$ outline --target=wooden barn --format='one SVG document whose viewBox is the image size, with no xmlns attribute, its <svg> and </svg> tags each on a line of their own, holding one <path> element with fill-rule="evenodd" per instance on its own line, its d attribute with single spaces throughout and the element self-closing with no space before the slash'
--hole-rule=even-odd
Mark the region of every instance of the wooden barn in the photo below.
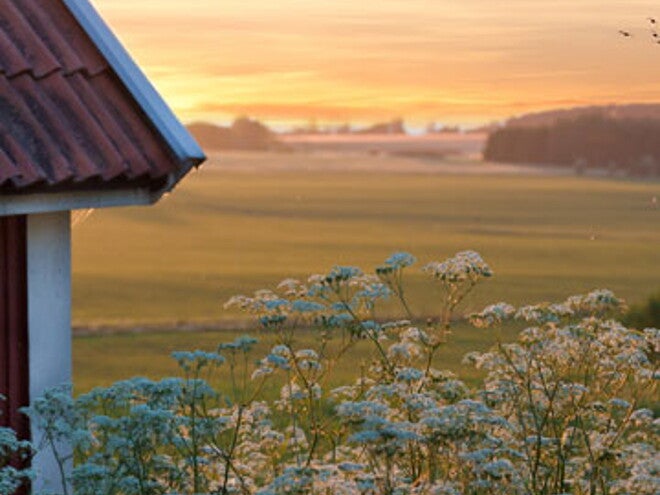
<svg viewBox="0 0 660 495">
<path fill-rule="evenodd" d="M 71 381 L 70 278 L 71 269 L 70 210 L 152 204 L 171 190 L 183 176 L 205 159 L 201 149 L 167 106 L 87 0 L 0 0 L 0 393 L 7 398 L 1 404 L 0 424 L 16 429 L 23 438 L 39 438 L 18 410 L 48 387 Z M 56 466 L 47 454 L 39 454 L 32 462 L 37 474 L 35 489 L 47 489 L 54 479 Z"/>
</svg>

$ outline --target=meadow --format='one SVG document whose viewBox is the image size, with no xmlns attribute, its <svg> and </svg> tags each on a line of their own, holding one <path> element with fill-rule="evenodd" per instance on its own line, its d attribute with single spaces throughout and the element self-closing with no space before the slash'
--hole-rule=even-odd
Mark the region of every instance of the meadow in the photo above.
<svg viewBox="0 0 660 495">
<path fill-rule="evenodd" d="M 173 349 L 214 348 L 219 341 L 233 338 L 236 328 L 246 325 L 237 314 L 224 311 L 223 304 L 230 296 L 276 285 L 281 279 L 324 272 L 336 264 L 356 265 L 370 271 L 394 251 L 407 250 L 421 261 L 409 270 L 409 294 L 418 314 L 431 315 L 436 311 L 438 294 L 418 269 L 424 262 L 444 259 L 463 249 L 473 249 L 481 253 L 495 271 L 495 277 L 481 286 L 461 310 L 469 312 L 501 299 L 516 304 L 560 299 L 599 287 L 608 287 L 630 302 L 640 301 L 660 286 L 660 211 L 651 203 L 659 184 L 539 173 L 531 169 L 458 162 L 439 164 L 412 159 L 362 155 L 229 153 L 188 177 L 173 194 L 154 207 L 117 209 L 77 215 L 74 227 L 74 327 L 90 335 L 74 339 L 74 371 L 77 390 L 139 374 L 158 376 L 175 369 L 166 355 Z M 478 330 L 459 330 L 443 358 L 449 368 L 457 368 L 463 352 L 488 345 L 491 340 Z M 190 333 L 168 332 L 93 335 L 95 328 L 176 327 L 186 321 L 214 331 Z M 395 310 L 385 306 L 383 316 Z"/>
</svg>

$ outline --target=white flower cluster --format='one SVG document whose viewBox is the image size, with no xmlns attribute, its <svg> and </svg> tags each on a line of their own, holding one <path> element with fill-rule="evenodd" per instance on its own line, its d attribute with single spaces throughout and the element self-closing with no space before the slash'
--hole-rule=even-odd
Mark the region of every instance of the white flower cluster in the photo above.
<svg viewBox="0 0 660 495">
<path fill-rule="evenodd" d="M 511 319 L 516 313 L 516 309 L 509 304 L 502 302 L 486 307 L 482 312 L 471 315 L 470 320 L 471 324 L 478 328 L 490 328 L 501 324 L 506 321 Z"/>
<path fill-rule="evenodd" d="M 624 303 L 607 291 L 597 291 L 556 304 L 541 304 L 517 309 L 503 302 L 488 307 L 470 319 L 478 328 L 523 321 L 530 324 L 513 342 L 500 342 L 488 352 L 472 352 L 465 360 L 478 368 L 485 378 L 472 389 L 455 374 L 437 369 L 436 352 L 452 319 L 446 316 L 474 284 L 492 273 L 478 254 L 465 251 L 442 263 L 431 263 L 424 268 L 449 289 L 440 333 L 437 324 L 405 315 L 409 319 L 383 323 L 374 316 L 374 307 L 391 291 L 403 300 L 402 271 L 416 261 L 405 252 L 392 256 L 375 277 L 353 267 L 339 267 L 302 283 L 288 278 L 274 291 L 258 291 L 254 297 L 234 297 L 230 304 L 256 315 L 277 342 L 255 360 L 256 340 L 245 336 L 219 346 L 217 352 L 198 351 L 174 353 L 183 377 L 158 380 L 133 379 L 72 399 L 68 391 L 51 391 L 28 411 L 52 441 L 50 446 L 64 465 L 72 460 L 68 453 L 57 453 L 58 441 L 65 438 L 74 443 L 76 463 L 71 481 L 80 495 L 232 494 L 249 495 L 335 494 L 348 495 L 603 495 L 660 493 L 660 422 L 649 407 L 655 404 L 660 333 L 657 329 L 633 330 L 607 317 L 622 308 Z M 355 380 L 331 388 L 330 372 L 339 362 L 355 370 Z M 316 344 L 298 348 L 294 323 L 301 322 L 305 331 L 318 331 Z M 372 346 L 359 365 L 346 357 L 361 340 Z M 16 451 L 16 444 L 4 440 L 0 429 L 0 455 L 3 442 Z M 217 369 L 225 370 L 224 384 L 218 385 Z"/>
<path fill-rule="evenodd" d="M 502 302 L 487 307 L 481 312 L 470 315 L 470 321 L 476 328 L 488 328 L 499 325 L 513 318 L 527 323 L 542 324 L 558 324 L 563 321 L 587 316 L 599 316 L 620 313 L 626 308 L 625 303 L 614 295 L 611 291 L 599 289 L 584 295 L 573 296 L 561 303 L 543 303 L 524 306 L 517 309 L 510 305 Z"/>
<path fill-rule="evenodd" d="M 428 273 L 433 277 L 443 282 L 452 284 L 467 281 L 476 282 L 485 277 L 491 277 L 492 273 L 491 269 L 478 253 L 471 251 L 464 251 L 457 253 L 454 257 L 442 262 L 430 262 L 421 269 Z"/>
</svg>

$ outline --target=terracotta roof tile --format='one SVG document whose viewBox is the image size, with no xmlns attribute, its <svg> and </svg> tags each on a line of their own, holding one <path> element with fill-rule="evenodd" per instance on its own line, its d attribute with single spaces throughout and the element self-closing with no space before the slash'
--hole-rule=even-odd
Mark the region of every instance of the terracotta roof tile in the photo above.
<svg viewBox="0 0 660 495">
<path fill-rule="evenodd" d="M 125 187 L 134 185 L 160 187 L 169 174 L 177 171 L 179 164 L 166 143 L 93 43 L 61 0 L 0 0 L 0 193 L 37 192 Z"/>
</svg>

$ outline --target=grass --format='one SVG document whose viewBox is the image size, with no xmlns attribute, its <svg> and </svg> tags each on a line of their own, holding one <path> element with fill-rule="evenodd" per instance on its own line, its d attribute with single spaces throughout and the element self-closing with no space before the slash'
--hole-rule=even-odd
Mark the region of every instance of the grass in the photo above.
<svg viewBox="0 0 660 495">
<path fill-rule="evenodd" d="M 173 351 L 199 349 L 209 351 L 216 350 L 219 343 L 231 341 L 243 332 L 225 330 L 192 333 L 180 332 L 152 333 L 146 334 L 126 333 L 111 335 L 74 338 L 74 381 L 77 392 L 85 392 L 96 386 L 107 386 L 118 380 L 136 376 L 143 376 L 154 379 L 177 375 L 178 369 L 176 363 L 170 356 Z M 476 369 L 462 367 L 462 358 L 469 351 L 484 351 L 494 344 L 496 337 L 493 331 L 476 330 L 466 325 L 458 325 L 448 344 L 438 352 L 435 366 L 456 372 L 469 383 L 473 383 L 480 375 Z M 336 386 L 353 381 L 359 376 L 359 367 L 377 355 L 369 342 L 359 342 L 340 362 L 329 377 L 329 386 Z M 251 363 L 265 356 L 275 343 L 274 335 L 263 332 L 250 332 L 260 340 L 252 355 Z M 310 331 L 301 331 L 298 337 L 296 348 L 313 347 L 318 343 L 317 335 Z M 230 390 L 228 367 L 224 365 L 219 372 L 220 388 L 229 394 Z M 266 395 L 272 398 L 278 391 L 277 380 L 267 386 Z M 514 335 L 510 332 L 505 338 Z"/>
<path fill-rule="evenodd" d="M 264 155 L 251 159 L 262 166 L 260 173 L 212 164 L 186 179 L 176 192 L 156 206 L 99 211 L 74 227 L 74 324 L 78 326 L 211 321 L 237 317 L 222 310 L 222 303 L 232 295 L 275 285 L 280 279 L 325 271 L 335 264 L 349 264 L 371 269 L 396 250 L 408 250 L 423 262 L 445 258 L 462 249 L 476 249 L 491 264 L 497 276 L 482 285 L 464 309 L 468 312 L 502 299 L 515 304 L 559 299 L 598 287 L 608 287 L 631 302 L 643 300 L 660 285 L 660 210 L 650 208 L 651 197 L 658 194 L 658 184 L 571 177 L 436 174 L 324 170 L 328 158 L 308 156 L 310 170 L 280 168 L 287 155 Z M 81 389 L 135 374 L 163 375 L 173 369 L 167 356 L 169 350 L 214 345 L 232 332 L 210 333 L 100 336 L 74 339 L 76 385 Z M 411 268 L 409 294 L 418 313 L 433 314 L 437 295 L 416 267 Z M 457 334 L 456 349 L 447 353 L 453 357 L 484 343 L 482 333 Z"/>
</svg>

